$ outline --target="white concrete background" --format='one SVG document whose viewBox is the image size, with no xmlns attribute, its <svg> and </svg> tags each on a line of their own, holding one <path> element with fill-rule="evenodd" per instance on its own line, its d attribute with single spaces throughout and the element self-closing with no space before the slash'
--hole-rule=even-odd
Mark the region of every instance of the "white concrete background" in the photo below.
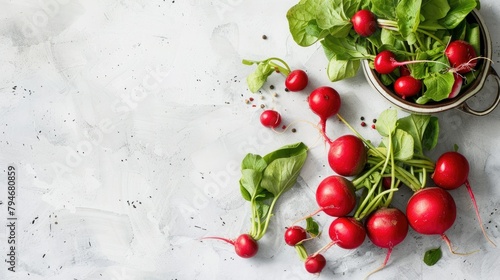
<svg viewBox="0 0 500 280">
<path fill-rule="evenodd" d="M 0 226 L 0 279 L 361 279 L 382 262 L 386 252 L 367 242 L 355 252 L 333 248 L 326 254 L 328 266 L 319 277 L 307 274 L 293 249 L 284 245 L 282 236 L 285 226 L 315 209 L 314 191 L 321 178 L 332 174 L 326 165 L 326 149 L 320 144 L 316 130 L 299 119 L 317 123 L 317 117 L 308 110 L 305 97 L 315 86 L 332 85 L 341 93 L 344 102 L 340 113 L 368 138 L 378 141 L 374 130 L 359 127 L 359 117 L 364 116 L 369 122 L 390 105 L 369 87 L 361 73 L 354 78 L 332 84 L 326 80 L 326 61 L 319 47 L 303 49 L 295 45 L 288 32 L 285 13 L 296 1 L 188 0 L 85 1 L 69 0 L 9 1 L 0 0 L 0 169 L 3 175 L 0 201 L 7 202 L 6 169 L 12 163 L 18 170 L 16 273 L 7 271 L 7 228 Z M 298 140 L 314 147 L 297 186 L 283 196 L 257 258 L 239 259 L 230 246 L 218 241 L 200 242 L 199 238 L 210 234 L 233 238 L 249 229 L 249 208 L 240 197 L 238 187 L 238 164 L 247 152 L 265 153 Z M 491 247 L 481 235 L 465 188 L 453 192 L 459 208 L 457 222 L 447 233 L 459 251 L 481 250 L 470 256 L 452 256 L 445 249 L 443 259 L 435 267 L 427 267 L 421 259 L 425 250 L 443 244 L 439 237 L 417 236 L 412 230 L 404 243 L 395 248 L 388 267 L 372 279 L 492 279 L 500 274 L 500 249 Z M 472 117 L 457 110 L 439 114 L 442 126 L 439 146 L 432 157 L 458 144 L 471 163 L 471 181 L 489 234 L 499 244 L 500 172 L 500 108 L 485 117 Z M 294 67 L 307 69 L 312 82 L 303 93 L 285 93 L 281 77 L 274 75 L 253 108 L 243 101 L 251 96 L 243 79 L 254 69 L 240 64 L 241 58 L 258 59 L 281 56 Z M 297 132 L 274 133 L 259 126 L 260 104 L 281 110 L 285 123 L 297 128 Z M 483 0 L 481 12 L 491 30 L 494 62 L 499 63 L 500 36 L 498 32 L 500 7 L 494 0 Z M 331 136 L 348 133 L 343 126 L 331 120 L 328 125 Z M 0 223 L 7 223 L 6 204 L 0 207 Z M 328 242 L 327 235 L 311 244 L 312 250 Z M 327 228 L 331 219 L 320 215 L 321 226 Z M 477 106 L 483 97 L 470 101 Z M 404 198 L 395 204 L 404 207 Z"/>
</svg>

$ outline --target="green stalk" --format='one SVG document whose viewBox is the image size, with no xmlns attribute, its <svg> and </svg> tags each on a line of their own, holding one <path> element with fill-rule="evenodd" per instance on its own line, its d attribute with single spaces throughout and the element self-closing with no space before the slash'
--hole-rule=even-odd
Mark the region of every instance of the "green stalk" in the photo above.
<svg viewBox="0 0 500 280">
<path fill-rule="evenodd" d="M 291 71 L 291 70 L 287 63 L 283 60 L 279 58 L 275 57 L 270 57 L 272 58 L 267 59 L 270 65 L 279 70 L 283 75 L 288 76 L 288 75 Z M 280 62 L 284 67 L 272 62 L 274 60 Z"/>
<path fill-rule="evenodd" d="M 371 213 L 379 207 L 379 202 L 383 197 L 385 195 L 389 193 L 392 193 L 398 190 L 397 188 L 392 188 L 394 189 L 389 189 L 379 193 L 378 195 L 374 197 L 374 198 L 368 205 L 365 210 L 361 213 L 359 217 L 355 218 L 359 220 L 361 220 L 362 219 Z"/>
<path fill-rule="evenodd" d="M 264 225 L 264 226 L 261 230 L 260 223 L 259 221 L 259 230 L 257 234 L 254 239 L 257 241 L 262 238 L 267 230 L 270 220 L 270 219 L 273 215 L 273 210 L 278 198 L 279 198 L 279 194 L 278 196 L 274 197 L 272 201 L 269 209 L 267 213 L 266 219 Z"/>
<path fill-rule="evenodd" d="M 352 181 L 353 184 L 356 188 L 356 190 L 359 190 L 358 186 L 375 171 L 383 164 L 384 164 L 384 161 L 380 161 L 368 171 L 366 172 L 361 176 Z"/>
</svg>

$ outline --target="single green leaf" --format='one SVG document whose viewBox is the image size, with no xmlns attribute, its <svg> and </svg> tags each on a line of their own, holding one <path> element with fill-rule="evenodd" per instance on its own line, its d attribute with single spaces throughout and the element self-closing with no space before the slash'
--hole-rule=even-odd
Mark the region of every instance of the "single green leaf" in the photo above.
<svg viewBox="0 0 500 280">
<path fill-rule="evenodd" d="M 313 237 L 314 237 L 318 236 L 320 232 L 319 231 L 319 226 L 317 222 L 311 217 L 310 217 L 306 219 L 306 231 Z"/>
<path fill-rule="evenodd" d="M 392 137 L 393 143 L 393 154 L 395 159 L 398 160 L 404 161 L 412 158 L 414 153 L 414 140 L 412 136 L 404 130 L 400 129 L 396 129 L 394 136 Z"/>
<path fill-rule="evenodd" d="M 339 38 L 331 36 L 327 36 L 321 42 L 325 51 L 331 56 L 329 57 L 334 57 L 338 60 L 358 60 L 367 58 L 370 54 L 364 46 L 355 41 L 353 37 Z"/>
<path fill-rule="evenodd" d="M 242 176 L 240 180 L 240 186 L 241 186 L 245 189 L 246 189 L 251 198 L 255 197 L 258 193 L 261 180 L 262 180 L 263 174 L 261 171 L 259 171 L 251 169 L 245 169 L 240 172 L 242 172 Z"/>
<path fill-rule="evenodd" d="M 292 157 L 294 156 L 303 154 L 307 152 L 308 148 L 304 143 L 300 142 L 292 144 L 286 145 L 274 151 L 269 153 L 263 157 L 263 158 L 267 164 L 268 164 L 277 159 L 281 158 L 285 158 Z"/>
<path fill-rule="evenodd" d="M 471 11 L 477 6 L 477 2 L 474 0 L 448 0 L 449 5 L 450 9 L 446 16 L 440 20 L 441 24 L 448 29 L 453 29 L 460 24 Z"/>
<path fill-rule="evenodd" d="M 307 259 L 308 255 L 308 254 L 305 247 L 301 244 L 294 246 L 297 253 L 301 261 L 305 261 Z"/>
<path fill-rule="evenodd" d="M 386 109 L 381 113 L 377 119 L 377 121 L 376 128 L 380 135 L 384 137 L 388 136 L 394 132 L 396 128 L 397 118 L 397 110 L 395 109 Z"/>
<path fill-rule="evenodd" d="M 424 134 L 422 140 L 422 145 L 423 149 L 427 150 L 431 150 L 437 145 L 439 137 L 439 122 L 437 117 L 432 116 L 430 119 L 426 129 L 425 128 Z"/>
<path fill-rule="evenodd" d="M 417 30 L 420 22 L 420 11 L 422 0 L 401 0 L 396 7 L 397 22 L 399 30 L 401 34 L 405 39 L 408 39 L 415 36 L 413 33 Z"/>
<path fill-rule="evenodd" d="M 302 0 L 297 4 L 291 7 L 287 12 L 286 16 L 288 21 L 289 29 L 293 39 L 298 45 L 303 46 L 309 46 L 313 44 L 319 40 L 319 38 L 307 32 L 308 27 L 312 21 L 317 21 L 317 17 L 319 12 L 324 8 L 325 0 Z"/>
<path fill-rule="evenodd" d="M 257 67 L 254 72 L 247 76 L 247 79 L 246 79 L 249 90 L 254 93 L 258 91 L 264 84 L 267 80 L 267 79 L 275 70 L 269 63 L 265 62 L 262 62 L 257 65 Z"/>
<path fill-rule="evenodd" d="M 242 161 L 241 168 L 242 170 L 247 169 L 252 169 L 258 171 L 262 171 L 266 168 L 267 164 L 265 160 L 259 155 L 249 153 L 249 154 L 246 155 Z"/>
<path fill-rule="evenodd" d="M 479 57 L 481 54 L 481 48 L 480 50 L 481 42 L 481 34 L 480 29 L 478 24 L 474 23 L 467 26 L 467 32 L 464 39 L 466 41 L 473 46 L 474 50 Z"/>
<path fill-rule="evenodd" d="M 250 194 L 246 188 L 242 185 L 241 180 L 239 183 L 240 187 L 240 191 L 243 198 L 247 201 L 251 201 L 252 198 Z"/>
<path fill-rule="evenodd" d="M 383 18 L 391 20 L 395 20 L 397 16 L 394 7 L 396 7 L 400 0 L 371 0 L 372 6 L 371 11 L 380 18 Z"/>
<path fill-rule="evenodd" d="M 257 206 L 256 207 L 257 211 L 259 217 L 265 218 L 269 211 L 270 207 L 268 204 L 263 203 L 259 203 L 255 205 Z"/>
<path fill-rule="evenodd" d="M 423 260 L 426 265 L 431 266 L 432 266 L 438 262 L 442 256 L 442 252 L 440 247 L 433 249 L 431 249 L 425 252 Z"/>
<path fill-rule="evenodd" d="M 446 99 L 451 91 L 454 81 L 453 72 L 448 72 L 444 73 L 433 73 L 423 80 L 426 87 L 426 89 L 423 96 L 435 101 L 440 101 Z"/>
<path fill-rule="evenodd" d="M 268 167 L 264 171 L 263 177 L 261 182 L 261 186 L 265 189 L 272 193 L 276 198 L 291 188 L 295 184 L 298 177 L 301 169 L 305 161 L 307 156 L 307 152 L 303 151 L 302 153 L 292 156 L 284 158 L 280 158 L 276 159 L 269 163 Z"/>
<path fill-rule="evenodd" d="M 404 130 L 412 136 L 414 140 L 414 147 L 415 153 L 420 154 L 418 155 L 423 155 L 423 143 L 422 143 L 426 129 L 430 121 L 431 117 L 430 115 L 424 115 L 412 114 L 398 120 L 398 128 Z"/>
<path fill-rule="evenodd" d="M 360 60 L 338 60 L 333 58 L 328 62 L 327 72 L 328 78 L 333 82 L 349 78 L 356 76 L 360 66 Z"/>
<path fill-rule="evenodd" d="M 450 5 L 448 4 L 448 0 L 423 0 L 422 2 L 421 13 L 423 17 L 424 15 L 425 21 L 432 20 L 437 20 L 445 17 L 450 9 Z"/>
</svg>

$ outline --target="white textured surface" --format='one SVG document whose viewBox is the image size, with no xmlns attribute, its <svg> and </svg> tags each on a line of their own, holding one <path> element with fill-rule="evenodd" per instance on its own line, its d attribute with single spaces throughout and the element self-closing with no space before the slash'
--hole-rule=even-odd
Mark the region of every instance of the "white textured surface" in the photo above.
<svg viewBox="0 0 500 280">
<path fill-rule="evenodd" d="M 312 80 L 308 90 L 302 93 L 285 93 L 279 75 L 270 79 L 279 94 L 275 99 L 267 89 L 254 104 L 280 109 L 287 124 L 297 120 L 318 121 L 306 106 L 306 92 L 317 86 L 326 84 L 325 59 L 321 49 L 297 47 L 290 38 L 285 17 L 286 10 L 296 1 L 188 0 L 85 1 L 71 0 L 11 1 L 2 0 L 0 4 L 0 85 L 2 97 L 0 104 L 0 166 L 4 179 L 7 166 L 12 163 L 18 168 L 17 225 L 18 253 L 17 273 L 10 273 L 4 261 L 0 268 L 0 279 L 360 279 L 382 262 L 385 252 L 367 242 L 358 250 L 350 251 L 334 248 L 327 252 L 328 265 L 320 277 L 307 274 L 293 249 L 284 245 L 282 238 L 284 226 L 315 209 L 314 190 L 321 178 L 329 175 L 324 147 L 320 144 L 313 149 L 297 186 L 282 198 L 270 230 L 261 243 L 261 250 L 255 259 L 245 260 L 236 257 L 232 248 L 221 242 L 200 242 L 198 238 L 209 235 L 233 237 L 248 230 L 248 207 L 238 194 L 239 162 L 248 151 L 264 154 L 285 144 L 300 141 L 312 146 L 318 143 L 318 133 L 308 124 L 296 122 L 297 133 L 275 134 L 258 124 L 259 106 L 253 108 L 242 101 L 250 96 L 243 79 L 253 69 L 240 63 L 242 58 L 256 59 L 278 56 L 309 72 Z M 389 266 L 372 279 L 495 279 L 500 273 L 500 251 L 486 243 L 480 232 L 465 189 L 452 192 L 459 206 L 458 221 L 448 233 L 459 251 L 481 250 L 467 257 L 450 255 L 445 249 L 443 259 L 434 267 L 426 267 L 421 260 L 424 250 L 442 243 L 438 237 L 419 237 L 411 231 L 406 241 L 394 250 Z M 471 162 L 471 181 L 489 234 L 500 245 L 499 215 L 500 201 L 500 108 L 485 117 L 471 117 L 457 110 L 440 114 L 442 133 L 437 154 L 457 143 Z M 391 105 L 370 89 L 360 71 L 358 77 L 333 84 L 343 97 L 342 115 L 356 125 L 361 115 L 369 121 Z M 483 0 L 481 13 L 491 30 L 494 62 L 499 63 L 500 37 L 498 32 L 500 7 L 494 0 Z M 7 255 L 6 227 L 0 227 L 0 251 L 2 261 Z M 348 131 L 331 121 L 329 134 L 340 135 Z M 376 134 L 369 128 L 360 128 L 361 133 L 376 141 Z M 3 204 L 0 211 L 1 224 L 6 220 L 6 209 Z M 0 200 L 6 201 L 7 191 L 3 186 L 0 190 Z M 328 226 L 330 219 L 321 216 L 322 226 Z M 327 243 L 326 234 L 316 245 Z"/>
</svg>

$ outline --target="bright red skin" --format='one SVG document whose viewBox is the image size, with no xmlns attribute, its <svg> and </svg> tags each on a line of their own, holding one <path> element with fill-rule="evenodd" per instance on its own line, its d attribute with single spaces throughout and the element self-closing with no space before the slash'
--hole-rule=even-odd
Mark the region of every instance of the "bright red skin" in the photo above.
<svg viewBox="0 0 500 280">
<path fill-rule="evenodd" d="M 383 248 L 392 248 L 402 242 L 406 238 L 409 227 L 407 219 L 404 213 L 400 210 L 396 208 L 381 208 L 370 215 L 366 221 L 366 229 L 367 235 L 374 245 Z"/>
<path fill-rule="evenodd" d="M 285 87 L 291 91 L 295 92 L 303 90 L 307 86 L 308 82 L 308 76 L 305 71 L 301 70 L 297 69 L 299 70 L 294 70 L 289 73 L 285 80 Z"/>
<path fill-rule="evenodd" d="M 359 11 L 355 13 L 351 19 L 352 25 L 353 23 L 353 28 L 358 35 L 365 37 L 371 36 L 374 33 L 376 32 L 378 26 L 376 17 L 371 11 L 367 10 L 359 10 Z"/>
<path fill-rule="evenodd" d="M 281 122 L 281 116 L 277 111 L 271 110 L 266 110 L 262 112 L 260 116 L 260 121 L 262 125 L 266 127 L 275 128 L 279 126 Z"/>
<path fill-rule="evenodd" d="M 452 98 L 456 97 L 460 93 L 462 85 L 463 85 L 463 80 L 462 76 L 456 73 L 453 73 L 454 77 L 454 81 L 451 92 L 450 93 L 448 96 L 448 98 Z"/>
<path fill-rule="evenodd" d="M 305 264 L 305 269 L 310 273 L 320 273 L 325 266 L 326 264 L 326 260 L 324 256 L 320 254 L 310 256 L 306 259 Z"/>
<path fill-rule="evenodd" d="M 407 76 L 411 75 L 411 73 L 409 69 L 406 65 L 401 65 L 403 66 L 399 66 L 400 76 Z"/>
<path fill-rule="evenodd" d="M 477 64 L 477 60 L 469 60 L 476 58 L 477 55 L 473 47 L 468 42 L 461 40 L 456 40 L 449 43 L 445 51 L 446 56 L 447 56 L 451 66 L 454 68 L 456 68 L 458 73 L 463 74 L 470 72 Z"/>
<path fill-rule="evenodd" d="M 377 54 L 374 60 L 374 67 L 376 71 L 380 74 L 389 74 L 391 73 L 399 66 L 397 61 L 396 58 L 395 54 L 388 50 L 385 50 Z"/>
<path fill-rule="evenodd" d="M 235 251 L 237 255 L 243 258 L 250 258 L 256 255 L 258 251 L 258 243 L 248 234 L 241 234 L 234 242 Z"/>
<path fill-rule="evenodd" d="M 367 154 L 364 143 L 357 137 L 353 135 L 345 135 L 338 138 L 330 144 L 330 149 L 328 155 L 328 162 L 333 171 L 342 176 L 354 176 L 360 173 L 364 168 L 367 158 Z"/>
<path fill-rule="evenodd" d="M 431 176 L 436 185 L 442 188 L 449 190 L 455 189 L 463 185 L 467 181 L 469 172 L 469 164 L 467 159 L 461 154 L 457 152 L 451 151 L 453 152 L 447 152 L 441 155 L 436 162 L 434 173 Z"/>
<path fill-rule="evenodd" d="M 452 196 L 444 189 L 437 187 L 429 187 L 418 191 L 409 199 L 406 210 L 406 215 L 410 226 L 417 232 L 421 234 L 432 235 L 437 234 L 441 235 L 452 226 L 456 218 L 456 205 Z"/>
<path fill-rule="evenodd" d="M 296 245 L 307 238 L 307 233 L 305 229 L 299 226 L 293 226 L 286 229 L 284 236 L 285 242 L 287 245 L 294 246 Z"/>
<path fill-rule="evenodd" d="M 352 182 L 343 177 L 334 175 L 326 178 L 319 184 L 316 193 L 316 200 L 321 209 L 329 216 L 340 217 L 349 214 L 354 208 L 356 204 L 356 200 L 355 189 Z"/>
<path fill-rule="evenodd" d="M 420 93 L 422 87 L 422 83 L 421 81 L 416 79 L 411 76 L 402 76 L 397 79 L 394 83 L 394 89 L 396 93 L 404 99 L 404 98 L 414 96 Z"/>
<path fill-rule="evenodd" d="M 308 98 L 309 108 L 323 120 L 325 120 L 330 117 L 337 114 L 340 109 L 341 105 L 341 101 L 339 93 L 334 89 L 327 86 L 325 86 L 314 89 L 311 93 Z"/>
<path fill-rule="evenodd" d="M 354 249 L 360 246 L 364 241 L 366 236 L 366 232 L 364 226 L 358 221 L 352 217 L 339 217 L 333 221 L 330 225 L 329 230 L 329 235 L 332 241 L 338 246 L 345 249 Z"/>
</svg>

